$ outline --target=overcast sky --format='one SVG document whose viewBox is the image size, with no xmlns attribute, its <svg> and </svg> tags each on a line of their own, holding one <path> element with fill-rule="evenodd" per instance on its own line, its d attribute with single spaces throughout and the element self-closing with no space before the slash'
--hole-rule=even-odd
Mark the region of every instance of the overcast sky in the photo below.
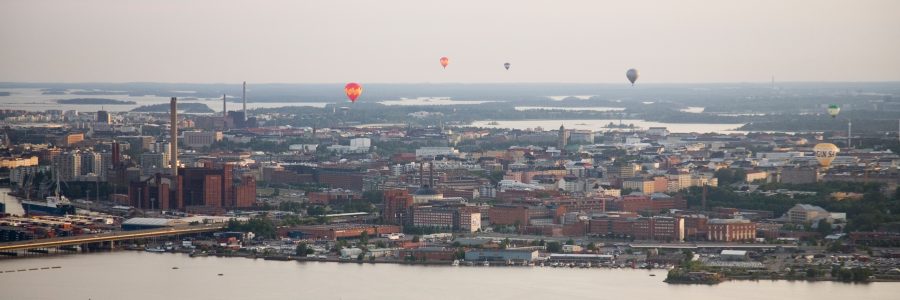
<svg viewBox="0 0 900 300">
<path fill-rule="evenodd" d="M 430 0 L 366 1 L 307 0 L 300 1 L 146 0 L 81 0 L 77 1 L 1 0 L 0 5 L 0 81 L 55 82 L 166 82 L 219 83 L 246 81 L 261 83 L 328 83 L 354 81 L 367 83 L 446 82 L 623 82 L 627 68 L 639 68 L 642 83 L 701 82 L 767 82 L 773 75 L 780 81 L 900 81 L 900 0 L 801 0 L 617 1 Z M 450 57 L 450 66 L 442 71 L 439 62 L 441 55 Z M 504 61 L 513 64 L 509 72 L 502 68 Z"/>
</svg>

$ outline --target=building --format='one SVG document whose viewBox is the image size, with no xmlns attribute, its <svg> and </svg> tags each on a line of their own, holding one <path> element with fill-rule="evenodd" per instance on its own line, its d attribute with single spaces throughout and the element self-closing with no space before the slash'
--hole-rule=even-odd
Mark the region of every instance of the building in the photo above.
<svg viewBox="0 0 900 300">
<path fill-rule="evenodd" d="M 96 122 L 102 124 L 110 124 L 111 122 L 111 117 L 108 111 L 100 110 L 98 111 L 97 112 L 97 117 Z"/>
<path fill-rule="evenodd" d="M 568 144 L 570 135 L 570 132 L 565 129 L 563 125 L 561 125 L 558 132 L 557 143 L 557 148 L 563 151 Z"/>
<path fill-rule="evenodd" d="M 69 152 L 65 152 L 53 157 L 52 162 L 53 171 L 58 173 L 59 180 L 64 181 L 74 181 L 78 176 L 82 175 L 81 170 L 82 165 L 81 160 L 82 157 L 78 151 L 73 151 Z"/>
<path fill-rule="evenodd" d="M 194 148 L 210 147 L 213 143 L 221 141 L 223 139 L 223 135 L 221 131 L 184 131 L 183 134 L 183 144 L 187 147 Z"/>
<path fill-rule="evenodd" d="M 140 162 L 141 170 L 142 175 L 149 176 L 158 173 L 164 173 L 167 168 L 167 162 L 164 153 L 142 153 Z"/>
<path fill-rule="evenodd" d="M 813 168 L 801 167 L 795 167 L 793 168 L 785 168 L 781 170 L 780 175 L 780 182 L 788 184 L 797 184 L 816 183 L 818 180 L 818 173 L 817 169 Z"/>
<path fill-rule="evenodd" d="M 361 148 L 363 148 L 367 150 L 371 147 L 371 139 L 367 138 L 355 138 L 350 140 L 350 147 L 363 149 Z"/>
<path fill-rule="evenodd" d="M 78 143 L 82 142 L 84 139 L 84 134 L 82 133 L 72 133 L 68 134 L 64 134 L 58 138 L 58 145 L 65 147 L 71 146 Z"/>
<path fill-rule="evenodd" d="M 38 156 L 33 156 L 26 158 L 18 157 L 0 158 L 0 168 L 10 168 L 10 169 L 14 168 L 32 166 L 36 166 L 39 164 L 39 160 Z"/>
<path fill-rule="evenodd" d="M 537 250 L 529 248 L 516 249 L 516 248 L 509 249 L 474 249 L 465 252 L 465 261 L 492 261 L 505 262 L 509 261 L 522 262 L 530 262 L 536 260 L 539 254 Z"/>
<path fill-rule="evenodd" d="M 745 182 L 750 183 L 757 181 L 766 181 L 768 178 L 768 172 L 762 171 L 748 171 L 750 172 L 746 172 L 746 177 Z"/>
<path fill-rule="evenodd" d="M 684 220 L 680 218 L 655 216 L 656 217 L 643 217 L 635 219 L 633 226 L 633 235 L 635 239 L 643 240 L 666 241 L 684 241 Z"/>
<path fill-rule="evenodd" d="M 411 226 L 418 227 L 439 228 L 441 229 L 452 230 L 454 226 L 454 221 L 456 213 L 454 210 L 442 207 L 419 206 L 412 209 L 412 219 Z"/>
<path fill-rule="evenodd" d="M 430 158 L 438 156 L 458 156 L 460 151 L 452 147 L 422 147 L 416 150 L 416 158 Z"/>
<path fill-rule="evenodd" d="M 489 219 L 492 225 L 511 225 L 524 226 L 529 225 L 532 219 L 541 219 L 552 218 L 551 210 L 546 207 L 540 206 L 515 205 L 496 204 L 489 209 Z"/>
<path fill-rule="evenodd" d="M 756 224 L 748 220 L 740 219 L 712 219 L 707 222 L 708 233 L 707 239 L 711 241 L 731 242 L 736 241 L 753 241 L 756 237 Z"/>
<path fill-rule="evenodd" d="M 312 192 L 308 193 L 309 203 L 312 204 L 326 205 L 333 204 L 347 204 L 363 200 L 361 192 L 339 189 L 332 189 L 332 190 Z"/>
<path fill-rule="evenodd" d="M 787 211 L 785 215 L 787 222 L 794 223 L 811 223 L 820 219 L 824 218 L 828 218 L 832 215 L 823 208 L 814 205 L 804 204 L 797 204 Z"/>
<path fill-rule="evenodd" d="M 129 201 L 133 207 L 144 209 L 176 210 L 206 211 L 210 213 L 218 213 L 227 208 L 245 208 L 254 206 L 256 202 L 256 182 L 253 176 L 243 176 L 235 180 L 234 164 L 225 164 L 215 168 L 211 166 L 201 167 L 179 168 L 178 176 L 164 175 L 158 173 L 153 176 L 142 176 L 140 180 L 129 182 Z"/>
<path fill-rule="evenodd" d="M 397 189 L 392 189 L 383 191 L 384 206 L 383 211 L 383 218 L 385 223 L 398 225 L 406 223 L 404 221 L 408 214 L 409 209 L 413 204 L 413 199 L 407 190 Z"/>
<path fill-rule="evenodd" d="M 594 138 L 594 133 L 589 130 L 571 130 L 568 140 L 570 143 L 577 144 L 593 144 L 595 139 Z"/>
<path fill-rule="evenodd" d="M 622 185 L 622 189 L 628 189 L 640 192 L 644 194 L 652 194 L 655 190 L 655 181 L 641 177 L 634 177 L 623 180 Z"/>
<path fill-rule="evenodd" d="M 282 230 L 287 234 L 281 234 L 284 236 L 288 235 L 306 239 L 312 239 L 333 240 L 351 238 L 359 238 L 364 232 L 370 237 L 375 237 L 384 234 L 392 234 L 401 232 L 400 227 L 395 225 L 375 225 L 342 223 L 342 224 L 299 226 Z"/>
<path fill-rule="evenodd" d="M 438 207 L 430 206 L 421 206 L 411 209 L 411 225 L 417 227 L 439 228 L 456 231 L 469 232 L 475 232 L 481 229 L 481 215 L 479 207 L 469 206 L 442 206 Z"/>
</svg>

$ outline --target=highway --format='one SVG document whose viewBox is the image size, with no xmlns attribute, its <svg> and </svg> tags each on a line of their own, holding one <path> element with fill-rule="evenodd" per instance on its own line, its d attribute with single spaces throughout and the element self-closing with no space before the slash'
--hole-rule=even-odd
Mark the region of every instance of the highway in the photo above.
<svg viewBox="0 0 900 300">
<path fill-rule="evenodd" d="M 0 252 L 42 248 L 48 248 L 114 241 L 131 240 L 167 236 L 190 234 L 219 231 L 226 226 L 223 224 L 208 224 L 210 225 L 187 226 L 155 229 L 128 231 L 120 231 L 98 234 L 93 234 L 45 239 L 0 243 Z"/>
</svg>

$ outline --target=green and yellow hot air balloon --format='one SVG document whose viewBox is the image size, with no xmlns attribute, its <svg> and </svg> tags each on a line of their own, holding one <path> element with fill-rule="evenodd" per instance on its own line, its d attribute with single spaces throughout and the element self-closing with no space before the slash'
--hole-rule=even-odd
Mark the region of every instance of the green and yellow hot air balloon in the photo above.
<svg viewBox="0 0 900 300">
<path fill-rule="evenodd" d="M 835 104 L 832 104 L 828 106 L 827 111 L 829 115 L 833 118 L 836 118 L 840 111 L 841 110 L 839 106 Z"/>
</svg>

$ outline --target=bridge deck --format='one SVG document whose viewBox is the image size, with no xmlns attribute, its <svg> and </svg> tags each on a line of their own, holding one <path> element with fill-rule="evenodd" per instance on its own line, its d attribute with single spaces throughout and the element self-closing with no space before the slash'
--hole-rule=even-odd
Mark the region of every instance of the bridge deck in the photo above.
<svg viewBox="0 0 900 300">
<path fill-rule="evenodd" d="M 66 246 L 113 241 L 129 240 L 165 236 L 189 234 L 218 231 L 224 228 L 226 225 L 216 224 L 209 225 L 189 226 L 142 230 L 128 231 L 120 231 L 107 233 L 76 236 L 34 240 L 0 243 L 0 251 L 9 251 L 39 248 L 46 248 Z"/>
</svg>

